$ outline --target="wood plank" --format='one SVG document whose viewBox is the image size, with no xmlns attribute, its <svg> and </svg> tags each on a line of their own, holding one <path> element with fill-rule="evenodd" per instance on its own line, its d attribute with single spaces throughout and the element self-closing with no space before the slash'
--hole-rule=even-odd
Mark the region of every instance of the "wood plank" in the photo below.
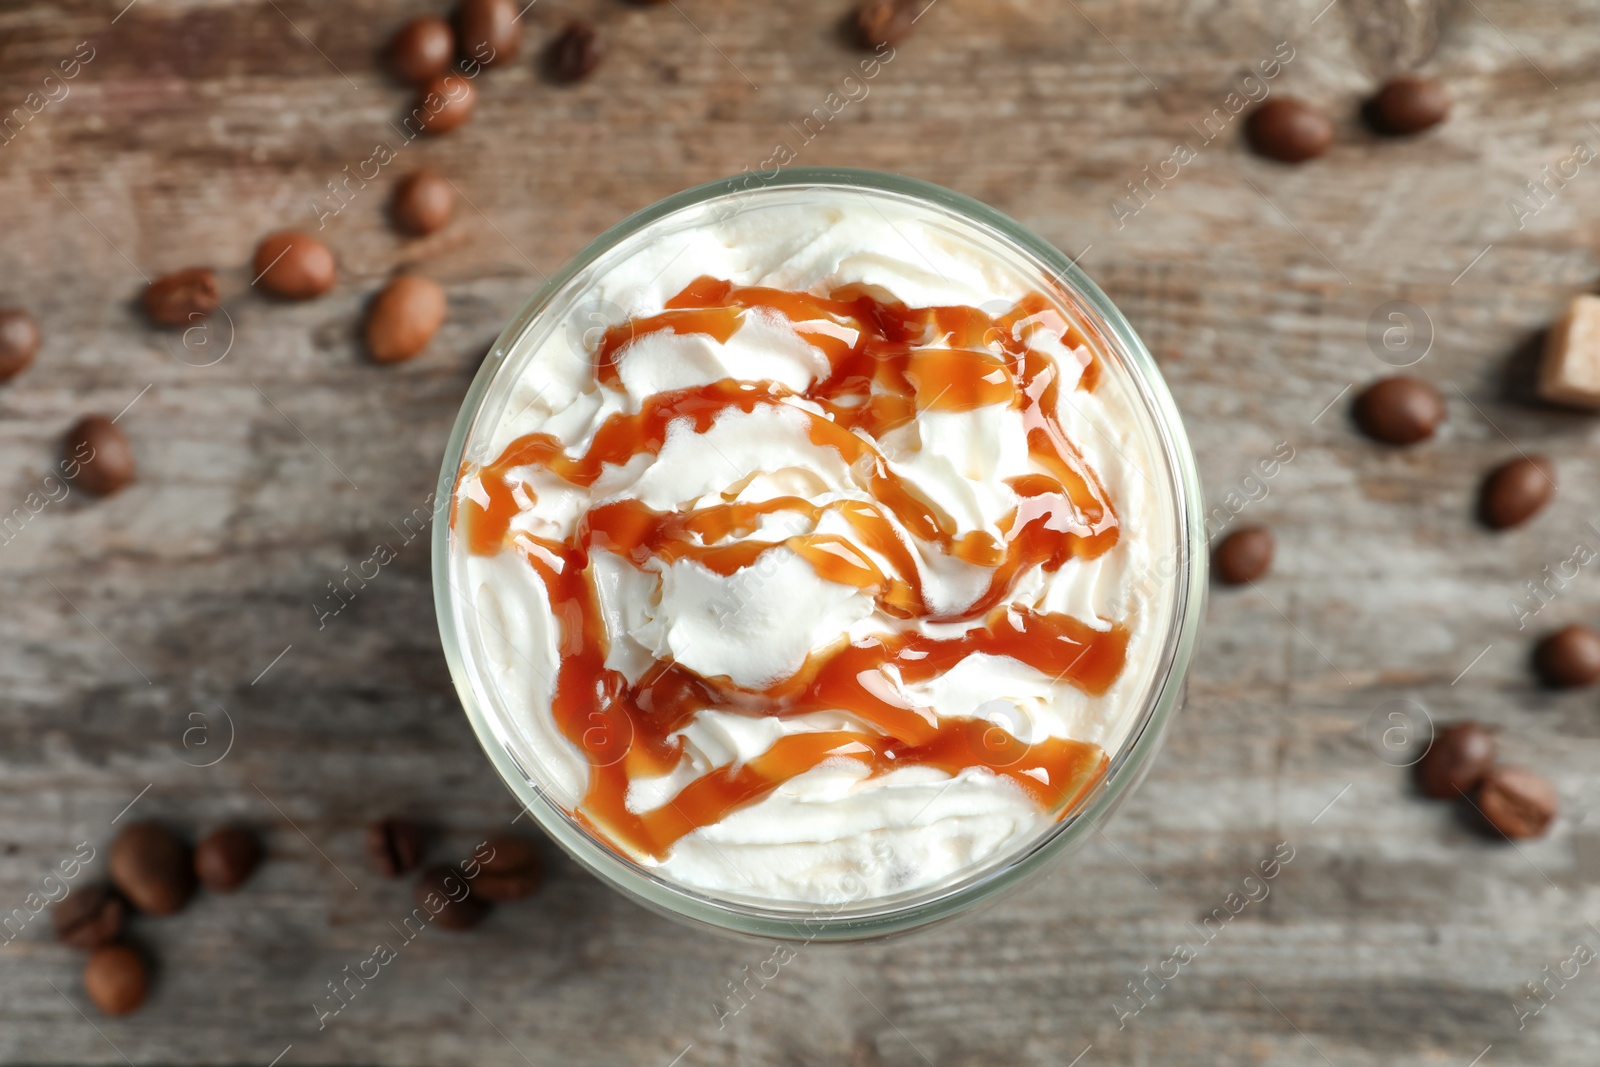
<svg viewBox="0 0 1600 1067">
<path fill-rule="evenodd" d="M 1594 1062 L 1600 1019 L 1589 967 L 1519 1031 L 1522 985 L 1600 935 L 1595 696 L 1540 692 L 1525 664 L 1534 633 L 1600 615 L 1600 580 L 1589 568 L 1521 633 L 1509 600 L 1600 523 L 1594 420 L 1527 403 L 1516 354 L 1600 271 L 1600 169 L 1590 164 L 1520 229 L 1507 201 L 1581 142 L 1600 146 L 1598 4 L 1438 3 L 971 0 L 934 6 L 861 99 L 804 145 L 793 129 L 859 62 L 839 37 L 848 4 L 540 2 L 524 14 L 526 54 L 575 14 L 598 23 L 609 53 L 593 81 L 564 90 L 542 83 L 529 58 L 484 76 L 475 121 L 449 138 L 402 145 L 394 128 L 408 101 L 373 63 L 389 30 L 430 4 L 293 0 L 20 0 L 0 12 L 0 119 L 86 40 L 95 58 L 0 150 L 0 301 L 33 309 L 47 333 L 37 366 L 0 391 L 0 502 L 21 502 L 54 467 L 60 434 L 83 411 L 126 412 L 142 478 L 112 501 L 53 503 L 0 549 L 0 905 L 15 907 L 80 840 L 104 849 L 122 809 L 199 830 L 235 818 L 263 828 L 271 859 L 245 891 L 136 928 L 162 965 L 148 1006 L 124 1021 L 97 1018 L 79 991 L 80 959 L 35 927 L 0 952 L 0 1061 L 78 1063 L 316 1063 L 973 1064 L 994 1062 L 1454 1064 Z M 556 858 L 548 891 L 461 937 L 430 930 L 320 1030 L 313 1004 L 409 910 L 408 890 L 360 868 L 364 822 L 393 811 L 429 819 L 441 857 L 462 853 L 516 814 L 456 707 L 434 628 L 426 545 L 403 544 L 393 525 L 426 501 L 456 408 L 482 352 L 538 282 L 601 229 L 667 193 L 758 164 L 783 140 L 808 164 L 870 166 L 932 180 L 995 204 L 1076 256 L 1137 324 L 1169 374 L 1215 506 L 1281 441 L 1296 456 L 1238 518 L 1276 528 L 1280 559 L 1258 592 L 1217 591 L 1189 701 L 1153 774 L 1108 830 L 1047 879 L 959 924 L 888 945 L 806 949 L 722 1027 L 715 1007 L 772 949 L 708 939 L 643 912 Z M 1507 755 L 1550 773 L 1567 808 L 1551 837 L 1513 849 L 1481 840 L 1368 748 L 1367 722 L 1396 697 L 1499 725 Z M 1353 435 L 1344 391 L 1388 371 L 1366 342 L 1369 316 L 1393 299 L 1425 309 L 1435 343 L 1413 370 L 1441 386 L 1452 414 L 1438 442 L 1387 453 Z M 1269 86 L 1327 106 L 1339 138 L 1323 161 L 1289 170 L 1244 155 L 1234 126 L 1206 145 L 1194 131 L 1284 41 L 1295 54 Z M 342 275 L 334 294 L 306 306 L 278 306 L 249 291 L 251 247 L 270 228 L 316 225 L 312 202 L 384 142 L 400 156 L 326 226 Z M 400 368 L 371 367 L 358 350 L 360 308 L 391 270 L 417 263 L 447 286 L 452 316 L 426 358 Z M 141 277 L 205 262 L 222 272 L 233 346 L 214 366 L 189 365 L 136 312 Z M 1447 126 L 1414 142 L 1378 142 L 1355 122 L 1357 104 L 1384 73 L 1416 63 L 1448 80 L 1458 105 Z M 1563 490 L 1527 528 L 1492 536 L 1470 521 L 1478 477 L 1519 448 L 1555 457 Z M 1296 851 L 1266 900 L 1240 914 L 1122 1028 L 1115 1008 L 1281 840 Z M 393 179 L 424 161 L 449 175 L 470 202 L 443 233 L 410 243 L 391 234 L 381 210 Z M 380 541 L 399 550 L 381 578 L 319 630 L 318 597 Z M 1111 204 L 1185 140 L 1199 155 L 1122 226 Z M 211 768 L 181 738 L 220 706 L 237 729 L 232 750 Z"/>
</svg>

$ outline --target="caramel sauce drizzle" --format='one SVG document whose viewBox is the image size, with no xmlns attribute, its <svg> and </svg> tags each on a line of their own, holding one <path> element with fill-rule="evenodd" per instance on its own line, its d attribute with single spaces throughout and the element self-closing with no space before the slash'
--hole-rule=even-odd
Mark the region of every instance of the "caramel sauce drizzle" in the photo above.
<svg viewBox="0 0 1600 1067">
<path fill-rule="evenodd" d="M 559 624 L 561 661 L 551 708 L 558 727 L 591 763 L 586 796 L 576 816 L 613 844 L 660 858 L 684 835 L 766 796 L 785 782 L 829 760 L 856 760 L 875 775 L 908 765 L 933 765 L 950 774 L 981 766 L 1016 783 L 1045 810 L 1064 816 L 1090 792 L 1109 764 L 1099 746 L 1062 738 L 1028 744 L 986 720 L 937 721 L 932 710 L 911 706 L 888 682 L 886 671 L 911 684 L 935 679 L 975 652 L 1009 657 L 1091 694 L 1103 694 L 1122 672 L 1129 635 L 1122 626 L 1101 632 L 1069 616 L 1002 606 L 1018 577 L 1036 565 L 1053 572 L 1073 558 L 1095 559 L 1116 544 L 1121 528 L 1104 488 L 1058 422 L 1062 375 L 1054 361 L 1027 344 L 1034 331 L 1046 331 L 1072 351 L 1089 351 L 1087 340 L 1046 295 L 1033 293 L 999 316 L 969 307 L 906 308 L 851 286 L 822 297 L 700 277 L 669 301 L 662 312 L 608 329 L 594 355 L 595 374 L 603 387 L 620 388 L 619 364 L 631 342 L 654 333 L 703 334 L 726 343 L 751 314 L 778 317 L 826 356 L 831 372 L 801 395 L 776 383 L 726 380 L 649 397 L 637 413 L 608 417 L 583 455 L 569 456 L 554 436 L 537 432 L 517 439 L 491 464 L 476 471 L 481 493 L 459 493 L 452 525 L 474 555 L 516 550 L 540 576 Z M 700 675 L 670 660 L 658 661 L 634 683 L 604 666 L 608 637 L 588 568 L 593 551 L 607 551 L 640 568 L 686 558 L 728 577 L 781 546 L 799 555 L 823 578 L 859 589 L 892 618 L 973 624 L 957 637 L 932 638 L 913 632 L 877 635 L 813 652 L 798 673 L 760 692 Z M 796 496 L 742 503 L 729 491 L 724 503 L 666 514 L 627 499 L 592 508 L 566 544 L 510 530 L 532 495 L 510 475 L 517 468 L 536 466 L 577 487 L 591 487 L 606 467 L 661 451 L 669 426 L 686 421 L 702 435 L 723 412 L 781 405 L 806 419 L 812 443 L 835 450 L 874 500 L 817 504 Z M 956 521 L 894 474 L 874 441 L 928 411 L 967 411 L 997 403 L 1021 411 L 1031 458 L 1042 471 L 1007 480 L 1019 499 L 999 541 L 983 532 L 958 533 Z M 872 729 L 788 734 L 755 759 L 700 775 L 658 809 L 635 814 L 625 804 L 630 781 L 670 773 L 683 759 L 683 740 L 672 736 L 705 709 L 779 718 L 842 709 Z M 987 591 L 959 615 L 939 614 L 928 606 L 908 536 L 992 572 Z M 765 515 L 799 514 L 814 531 L 770 541 L 755 539 Z M 829 512 L 845 521 L 869 554 L 843 536 L 814 532 Z M 1075 387 L 1091 391 L 1099 380 L 1099 361 L 1091 355 Z M 786 402 L 801 396 L 821 409 L 821 415 Z"/>
</svg>

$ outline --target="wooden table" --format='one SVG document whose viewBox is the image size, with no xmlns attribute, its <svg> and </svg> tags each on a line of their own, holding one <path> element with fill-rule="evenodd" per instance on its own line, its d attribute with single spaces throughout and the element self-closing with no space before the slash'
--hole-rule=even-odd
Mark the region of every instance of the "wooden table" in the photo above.
<svg viewBox="0 0 1600 1067">
<path fill-rule="evenodd" d="M 1518 1029 L 1524 985 L 1600 939 L 1600 721 L 1594 693 L 1541 693 L 1526 666 L 1533 637 L 1562 622 L 1600 619 L 1600 564 L 1587 567 L 1520 631 L 1513 601 L 1582 542 L 1600 550 L 1595 419 L 1532 404 L 1526 374 L 1539 331 L 1600 274 L 1600 161 L 1519 220 L 1509 202 L 1583 144 L 1600 147 L 1600 4 L 1410 1 L 944 0 L 869 86 L 803 147 L 794 129 L 857 65 L 838 30 L 848 4 L 544 0 L 525 12 L 525 59 L 483 75 L 476 118 L 451 137 L 406 145 L 323 231 L 343 271 L 332 296 L 300 306 L 273 305 L 249 289 L 253 242 L 270 228 L 317 225 L 312 203 L 396 135 L 408 96 L 380 75 L 373 57 L 391 29 L 429 4 L 290 0 L 20 0 L 0 11 L 0 109 L 48 99 L 0 144 L 0 300 L 32 309 L 47 333 L 36 367 L 0 390 L 0 501 L 9 509 L 48 482 L 64 429 L 82 412 L 122 413 L 142 476 L 115 499 L 51 501 L 0 546 L 0 906 L 15 908 L 83 841 L 100 851 L 126 821 L 158 817 L 195 832 L 232 818 L 262 827 L 271 859 L 243 891 L 134 928 L 160 964 L 155 992 L 137 1016 L 101 1019 L 80 992 L 81 956 L 50 941 L 43 915 L 0 952 L 0 1058 L 7 1062 L 554 1064 L 1430 1064 L 1592 1064 L 1600 1047 L 1600 965 L 1588 964 Z M 517 814 L 457 709 L 435 630 L 426 545 L 396 530 L 432 489 L 446 435 L 478 359 L 537 282 L 604 226 L 681 187 L 760 164 L 782 140 L 806 163 L 903 171 L 990 201 L 1078 256 L 1156 351 L 1187 419 L 1213 506 L 1255 495 L 1234 521 L 1272 524 L 1280 558 L 1258 590 L 1216 592 L 1189 700 L 1150 779 L 1101 836 L 1053 876 L 962 924 L 884 946 L 805 950 L 723 1027 L 714 1007 L 771 949 L 707 939 L 643 912 L 557 858 L 547 891 L 466 935 L 424 934 L 320 1030 L 315 1004 L 409 910 L 409 888 L 362 869 L 364 823 L 390 811 L 428 818 L 450 857 Z M 1369 741 L 1397 699 L 1498 725 L 1507 757 L 1545 770 L 1566 806 L 1550 837 L 1515 848 L 1476 836 L 1450 806 L 1422 801 Z M 414 263 L 448 288 L 451 318 L 424 359 L 379 369 L 358 351 L 360 309 L 391 270 Z M 1381 450 L 1350 431 L 1346 391 L 1426 352 L 1413 367 L 1450 399 L 1450 421 L 1437 441 L 1409 451 Z M 1227 95 L 1262 89 L 1314 99 L 1334 114 L 1339 139 L 1323 160 L 1292 170 L 1244 154 Z M 1448 80 L 1458 104 L 1448 125 L 1413 142 L 1379 142 L 1356 122 L 1357 103 L 1387 72 L 1417 65 Z M 220 269 L 229 319 L 189 347 L 146 326 L 133 303 L 146 277 L 198 263 Z M 1470 518 L 1480 473 L 1522 449 L 1554 457 L 1563 490 L 1527 528 L 1490 535 Z M 1126 1025 L 1130 982 L 1157 968 L 1281 841 L 1294 850 L 1266 900 L 1242 910 Z M 425 241 L 397 239 L 382 214 L 392 180 L 424 161 L 448 174 L 463 194 L 457 221 Z M 609 52 L 593 80 L 566 90 L 543 84 L 526 56 L 575 14 L 596 20 Z M 341 613 L 317 625 L 327 586 L 384 542 L 398 555 Z M 1390 301 L 1409 301 L 1419 339 L 1399 354 L 1368 343 L 1369 320 Z M 1183 142 L 1197 155 L 1128 212 L 1112 207 Z M 1295 458 L 1259 487 L 1245 479 L 1283 441 Z M 1245 81 L 1283 44 L 1294 54 L 1271 81 Z M 44 81 L 77 52 L 77 77 Z"/>
</svg>

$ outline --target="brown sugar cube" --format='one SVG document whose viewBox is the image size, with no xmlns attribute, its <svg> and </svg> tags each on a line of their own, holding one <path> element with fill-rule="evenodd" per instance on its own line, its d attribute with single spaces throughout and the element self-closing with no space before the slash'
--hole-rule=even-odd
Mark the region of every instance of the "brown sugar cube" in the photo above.
<svg viewBox="0 0 1600 1067">
<path fill-rule="evenodd" d="M 1563 317 L 1550 328 L 1539 374 L 1538 391 L 1543 398 L 1554 402 L 1600 409 L 1600 296 L 1584 294 L 1576 297 Z"/>
</svg>

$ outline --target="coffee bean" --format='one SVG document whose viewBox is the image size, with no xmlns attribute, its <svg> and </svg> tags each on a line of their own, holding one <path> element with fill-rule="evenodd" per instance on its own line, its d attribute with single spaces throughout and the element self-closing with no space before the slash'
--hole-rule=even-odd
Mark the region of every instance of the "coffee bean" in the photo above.
<svg viewBox="0 0 1600 1067">
<path fill-rule="evenodd" d="M 1299 163 L 1323 155 L 1331 145 L 1334 135 L 1331 123 L 1322 112 L 1306 102 L 1294 98 L 1280 97 L 1266 101 L 1254 110 L 1246 121 L 1246 136 L 1253 149 L 1262 156 L 1285 163 Z"/>
<path fill-rule="evenodd" d="M 1374 440 L 1395 445 L 1409 445 L 1431 437 L 1445 418 L 1446 410 L 1444 399 L 1432 385 L 1418 378 L 1402 375 L 1379 380 L 1370 386 L 1355 399 L 1354 418 L 1361 430 Z"/>
<path fill-rule="evenodd" d="M 1405 74 L 1386 83 L 1368 105 L 1367 114 L 1371 123 L 1379 132 L 1394 135 L 1414 135 L 1439 124 L 1448 117 L 1452 104 L 1450 94 L 1443 84 L 1436 80 Z"/>
<path fill-rule="evenodd" d="M 423 276 L 406 274 L 396 277 L 376 296 L 369 309 L 366 325 L 366 342 L 372 358 L 380 363 L 398 363 L 413 358 L 423 351 L 444 320 L 446 309 L 446 298 L 441 286 Z"/>
<path fill-rule="evenodd" d="M 546 57 L 547 74 L 552 80 L 562 83 L 574 83 L 588 77 L 600 64 L 603 52 L 593 27 L 582 21 L 573 21 L 550 43 Z"/>
<path fill-rule="evenodd" d="M 40 329 L 36 320 L 28 312 L 18 309 L 0 310 L 0 381 L 10 380 L 32 364 L 41 340 Z"/>
<path fill-rule="evenodd" d="M 1525 522 L 1546 505 L 1555 493 L 1554 470 L 1550 461 L 1543 455 L 1518 457 L 1503 464 L 1489 473 L 1482 486 L 1478 510 L 1482 521 L 1492 529 L 1505 529 Z"/>
<path fill-rule="evenodd" d="M 208 316 L 219 304 L 218 284 L 214 272 L 207 268 L 191 268 L 163 276 L 150 283 L 143 294 L 142 303 L 147 315 L 158 324 L 172 326 L 183 326 Z"/>
<path fill-rule="evenodd" d="M 332 254 L 321 242 L 308 235 L 294 231 L 278 231 L 262 239 L 255 252 L 253 270 L 259 285 L 268 292 L 281 298 L 293 300 L 311 299 L 324 294 L 333 288 L 336 280 L 336 269 Z"/>
<path fill-rule="evenodd" d="M 426 134 L 438 135 L 453 131 L 468 122 L 475 108 L 476 91 L 471 81 L 459 74 L 450 74 L 430 80 L 421 87 L 412 118 Z"/>
<path fill-rule="evenodd" d="M 448 223 L 453 213 L 454 190 L 449 181 L 437 173 L 429 170 L 419 170 L 407 176 L 397 185 L 391 207 L 391 216 L 397 228 L 406 233 L 421 236 L 435 232 Z"/>
<path fill-rule="evenodd" d="M 511 0 L 462 0 L 455 15 L 461 58 L 465 60 L 475 60 L 485 68 L 515 60 L 520 50 L 520 38 L 517 5 Z"/>
<path fill-rule="evenodd" d="M 916 3 L 909 0 L 865 0 L 857 10 L 855 21 L 856 28 L 861 44 L 870 49 L 899 46 L 912 32 L 920 9 Z"/>
<path fill-rule="evenodd" d="M 455 36 L 450 26 L 444 19 L 433 16 L 422 16 L 407 23 L 393 36 L 388 49 L 388 63 L 395 76 L 405 82 L 418 84 L 447 73 L 455 52 Z"/>
<path fill-rule="evenodd" d="M 260 863 L 263 851 L 259 838 L 251 831 L 243 827 L 231 826 L 215 830 L 197 845 L 194 856 L 195 873 L 206 888 L 218 892 L 231 893 L 246 881 Z"/>
<path fill-rule="evenodd" d="M 1440 730 L 1417 765 L 1415 773 L 1419 789 L 1427 796 L 1437 798 L 1453 798 L 1474 788 L 1493 765 L 1496 753 L 1496 743 L 1493 735 L 1476 722 L 1466 721 L 1453 724 Z"/>
<path fill-rule="evenodd" d="M 424 870 L 414 889 L 414 898 L 417 904 L 427 909 L 433 916 L 432 921 L 444 929 L 457 931 L 469 929 L 479 924 L 490 910 L 489 902 L 473 891 L 471 884 L 457 869 L 447 866 L 437 865 Z"/>
<path fill-rule="evenodd" d="M 1511 765 L 1492 768 L 1483 778 L 1478 789 L 1477 806 L 1488 823 L 1506 837 L 1514 840 L 1537 837 L 1545 833 L 1558 812 L 1559 802 L 1554 787 L 1547 781 L 1528 769 Z"/>
<path fill-rule="evenodd" d="M 406 819 L 390 817 L 370 824 L 367 833 L 367 866 L 374 872 L 388 878 L 396 878 L 415 869 L 421 864 L 424 851 L 424 833 L 418 825 Z"/>
<path fill-rule="evenodd" d="M 1534 657 L 1536 668 L 1546 684 L 1552 687 L 1563 688 L 1591 685 L 1600 680 L 1600 634 L 1586 626 L 1571 624 L 1545 637 L 1536 647 Z"/>
<path fill-rule="evenodd" d="M 1271 531 L 1265 527 L 1257 526 L 1238 530 L 1226 536 L 1213 552 L 1213 563 L 1219 578 L 1227 584 L 1246 584 L 1263 576 L 1269 570 L 1274 554 L 1275 542 Z"/>
<path fill-rule="evenodd" d="M 90 415 L 82 418 L 69 430 L 64 443 L 64 469 L 75 485 L 91 495 L 105 496 L 119 491 L 134 480 L 136 468 L 131 446 L 125 433 L 110 418 L 103 415 Z"/>
<path fill-rule="evenodd" d="M 114 941 L 120 932 L 126 915 L 126 905 L 109 885 L 97 882 L 71 892 L 52 910 L 52 923 L 58 940 L 64 944 L 81 949 L 94 949 Z"/>
<path fill-rule="evenodd" d="M 139 910 L 156 915 L 170 915 L 182 909 L 195 891 L 195 875 L 189 848 L 163 827 L 149 822 L 133 824 L 124 829 L 111 844 L 109 864 L 112 881 L 130 903 Z"/>
<path fill-rule="evenodd" d="M 472 882 L 473 892 L 489 901 L 510 901 L 530 896 L 540 888 L 543 880 L 543 860 L 537 845 L 527 838 L 502 834 L 488 839 L 489 858 L 481 862 L 481 870 Z"/>
<path fill-rule="evenodd" d="M 124 944 L 109 944 L 95 950 L 86 963 L 83 980 L 86 993 L 100 1010 L 109 1015 L 123 1015 L 131 1013 L 141 1005 L 148 991 L 148 973 L 143 959 L 137 951 Z"/>
</svg>

